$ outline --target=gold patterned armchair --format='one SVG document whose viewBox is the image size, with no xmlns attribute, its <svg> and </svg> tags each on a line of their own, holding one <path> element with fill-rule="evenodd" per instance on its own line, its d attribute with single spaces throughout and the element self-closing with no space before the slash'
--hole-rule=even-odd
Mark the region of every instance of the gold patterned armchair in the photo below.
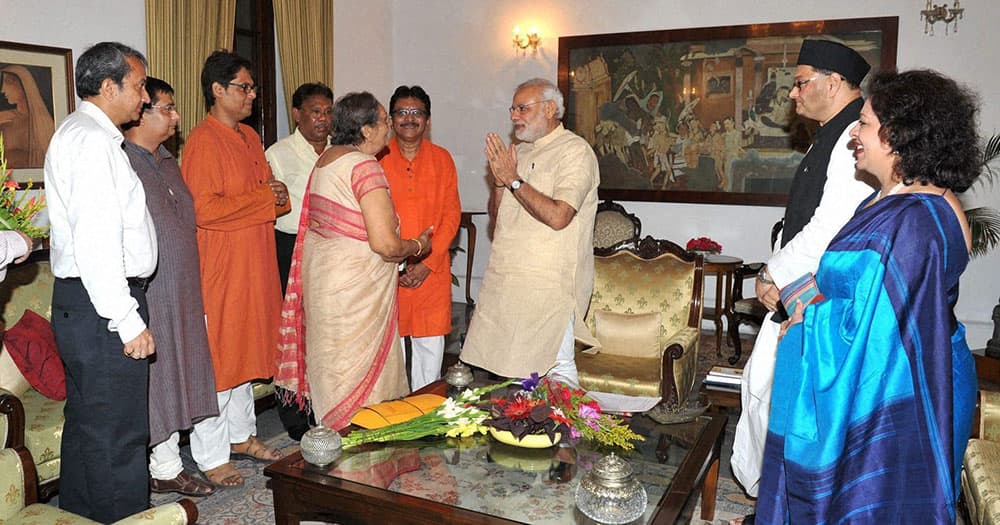
<svg viewBox="0 0 1000 525">
<path fill-rule="evenodd" d="M 984 384 L 993 389 L 1000 386 L 1000 360 L 988 357 L 976 356 L 977 371 L 980 381 L 979 400 L 972 437 L 969 441 L 963 460 L 963 466 L 961 474 L 962 496 L 966 513 L 966 522 L 975 525 L 1000 525 L 1000 391 L 983 389 Z"/>
<path fill-rule="evenodd" d="M 22 525 L 73 525 L 94 524 L 95 522 L 47 504 L 39 503 L 36 490 L 37 479 L 33 461 L 30 452 L 23 447 L 0 449 L 0 523 L 16 523 Z M 195 503 L 187 498 L 177 502 L 163 505 L 143 511 L 116 522 L 116 525 L 181 525 L 196 522 L 198 513 Z"/>
<path fill-rule="evenodd" d="M 609 250 L 595 250 L 595 283 L 586 323 L 601 345 L 600 349 L 578 351 L 577 362 L 581 387 L 587 390 L 646 397 L 660 397 L 667 405 L 678 405 L 685 401 L 695 382 L 702 310 L 703 256 L 687 252 L 672 242 L 647 236 L 635 246 Z"/>
<path fill-rule="evenodd" d="M 27 385 L 0 384 L 0 445 L 7 447 L 26 446 L 36 461 L 39 497 L 44 501 L 58 491 L 61 440 L 64 420 L 63 415 L 64 401 L 51 400 Z M 54 279 L 47 258 L 47 251 L 37 252 L 25 263 L 8 267 L 7 277 L 0 285 L 0 302 L 5 327 L 11 327 L 20 319 L 25 310 L 31 309 L 48 320 L 51 315 L 51 302 Z"/>
<path fill-rule="evenodd" d="M 639 239 L 641 228 L 641 222 L 634 214 L 628 213 L 622 205 L 606 199 L 598 205 L 595 220 L 593 244 L 595 249 L 611 250 L 628 245 L 634 245 Z"/>
</svg>

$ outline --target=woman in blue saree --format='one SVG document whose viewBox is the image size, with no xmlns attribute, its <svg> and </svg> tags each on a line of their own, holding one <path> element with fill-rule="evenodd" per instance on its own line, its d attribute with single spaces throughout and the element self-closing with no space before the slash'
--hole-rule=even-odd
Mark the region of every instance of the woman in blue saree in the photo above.
<svg viewBox="0 0 1000 525">
<path fill-rule="evenodd" d="M 959 278 L 969 261 L 970 231 L 955 193 L 966 190 L 980 171 L 975 96 L 938 72 L 924 71 L 882 72 L 874 78 L 858 124 L 852 130 L 857 168 L 875 175 L 882 189 L 862 203 L 852 219 L 831 242 L 817 271 L 816 282 L 826 300 L 796 309 L 778 350 L 770 419 L 756 520 L 760 523 L 953 523 L 960 484 L 958 478 L 975 405 L 976 379 L 973 359 L 953 310 L 958 297 Z"/>
</svg>

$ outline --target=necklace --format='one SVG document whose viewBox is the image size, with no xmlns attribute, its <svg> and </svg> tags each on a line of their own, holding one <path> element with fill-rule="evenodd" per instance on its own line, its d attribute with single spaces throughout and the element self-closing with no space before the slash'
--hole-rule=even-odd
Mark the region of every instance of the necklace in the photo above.
<svg viewBox="0 0 1000 525">
<path fill-rule="evenodd" d="M 897 193 L 905 187 L 904 182 L 900 181 L 890 189 L 888 193 L 882 192 L 881 191 L 876 201 L 888 196 L 893 195 Z"/>
</svg>

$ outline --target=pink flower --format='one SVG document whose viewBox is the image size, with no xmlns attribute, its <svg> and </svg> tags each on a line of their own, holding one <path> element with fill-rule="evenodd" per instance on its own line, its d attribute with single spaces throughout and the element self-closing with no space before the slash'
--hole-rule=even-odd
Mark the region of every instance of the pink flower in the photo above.
<svg viewBox="0 0 1000 525">
<path fill-rule="evenodd" d="M 8 189 L 12 189 L 16 190 L 18 186 L 17 182 L 16 182 L 12 180 L 8 180 L 4 183 L 4 187 Z"/>
<path fill-rule="evenodd" d="M 589 422 L 591 420 L 599 419 L 601 415 L 599 410 L 597 410 L 589 404 L 581 404 L 578 409 L 580 416 Z"/>
</svg>

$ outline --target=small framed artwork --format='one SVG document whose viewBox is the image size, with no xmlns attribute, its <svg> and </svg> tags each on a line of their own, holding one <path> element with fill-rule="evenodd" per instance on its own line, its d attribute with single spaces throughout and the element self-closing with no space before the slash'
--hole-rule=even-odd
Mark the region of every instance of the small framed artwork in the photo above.
<svg viewBox="0 0 1000 525">
<path fill-rule="evenodd" d="M 33 182 L 36 187 L 42 185 L 44 160 L 47 148 L 56 127 L 74 108 L 75 102 L 72 67 L 72 51 L 68 49 L 13 42 L 0 41 L 0 133 L 3 137 L 8 169 L 12 169 L 12 178 L 19 183 Z"/>
<path fill-rule="evenodd" d="M 602 199 L 783 206 L 795 172 L 819 124 L 796 115 L 794 101 L 789 98 L 801 42 L 808 37 L 836 40 L 858 51 L 876 71 L 895 67 L 898 17 L 873 18 L 828 20 L 561 37 L 559 41 L 559 86 L 566 97 L 565 125 L 590 142 L 599 158 L 601 179 L 600 195 Z"/>
</svg>

